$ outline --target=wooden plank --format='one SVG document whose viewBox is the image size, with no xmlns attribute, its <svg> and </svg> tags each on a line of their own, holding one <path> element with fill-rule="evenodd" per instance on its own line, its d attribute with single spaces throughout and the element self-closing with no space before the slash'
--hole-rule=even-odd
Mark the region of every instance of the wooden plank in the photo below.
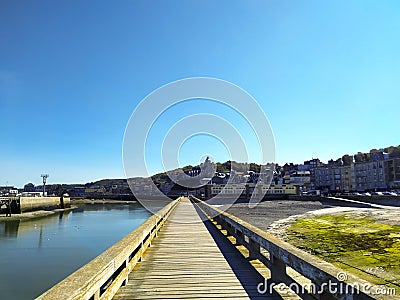
<svg viewBox="0 0 400 300">
<path fill-rule="evenodd" d="M 243 257 L 243 262 L 238 262 L 234 271 L 226 259 L 226 255 L 230 255 L 237 251 L 233 246 L 222 253 L 213 237 L 188 199 L 183 199 L 177 206 L 146 253 L 142 260 L 129 275 L 127 284 L 121 287 L 113 299 L 214 299 L 218 298 L 237 299 L 279 299 L 274 296 L 268 296 L 255 293 L 259 280 L 249 273 L 249 264 Z M 250 298 L 249 290 L 253 291 Z"/>
<path fill-rule="evenodd" d="M 146 253 L 143 259 L 129 275 L 127 285 L 120 288 L 114 299 L 194 299 L 211 299 L 215 298 L 244 299 L 249 299 L 248 295 L 198 215 L 195 209 L 188 199 L 181 201 L 172 213 L 170 217 Z"/>
</svg>

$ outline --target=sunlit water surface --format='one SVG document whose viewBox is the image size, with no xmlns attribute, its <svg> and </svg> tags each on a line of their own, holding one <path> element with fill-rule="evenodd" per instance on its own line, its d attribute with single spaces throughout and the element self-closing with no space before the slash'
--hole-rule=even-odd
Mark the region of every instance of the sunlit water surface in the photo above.
<svg viewBox="0 0 400 300">
<path fill-rule="evenodd" d="M 33 299 L 70 274 L 94 258 L 133 230 L 146 220 L 151 214 L 140 205 L 135 204 L 94 204 L 80 205 L 77 210 L 62 213 L 38 219 L 0 223 L 0 299 Z"/>
</svg>

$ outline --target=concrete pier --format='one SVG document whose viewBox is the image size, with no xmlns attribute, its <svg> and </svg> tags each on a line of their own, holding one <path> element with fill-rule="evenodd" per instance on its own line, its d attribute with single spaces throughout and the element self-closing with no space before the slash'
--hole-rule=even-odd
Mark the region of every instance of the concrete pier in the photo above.
<svg viewBox="0 0 400 300">
<path fill-rule="evenodd" d="M 20 213 L 21 213 L 38 210 L 47 209 L 52 209 L 69 208 L 70 206 L 70 198 L 64 197 L 20 197 L 19 200 L 20 209 Z"/>
</svg>

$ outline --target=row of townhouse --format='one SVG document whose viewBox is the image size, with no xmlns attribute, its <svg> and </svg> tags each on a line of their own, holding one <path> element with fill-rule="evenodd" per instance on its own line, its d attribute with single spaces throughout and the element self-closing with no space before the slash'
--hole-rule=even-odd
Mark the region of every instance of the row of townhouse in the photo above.
<svg viewBox="0 0 400 300">
<path fill-rule="evenodd" d="M 211 197 L 216 195 L 225 196 L 230 196 L 239 195 L 247 197 L 254 196 L 277 195 L 295 195 L 299 194 L 299 188 L 296 186 L 288 184 L 279 185 L 259 184 L 248 183 L 244 184 L 230 184 L 226 185 L 222 184 L 209 184 L 205 186 L 205 193 L 206 197 Z"/>
<path fill-rule="evenodd" d="M 400 158 L 390 159 L 382 160 L 358 163 L 353 163 L 348 166 L 327 166 L 327 165 L 318 167 L 314 169 L 315 179 L 315 188 L 333 191 L 371 191 L 375 190 L 400 189 Z"/>
</svg>

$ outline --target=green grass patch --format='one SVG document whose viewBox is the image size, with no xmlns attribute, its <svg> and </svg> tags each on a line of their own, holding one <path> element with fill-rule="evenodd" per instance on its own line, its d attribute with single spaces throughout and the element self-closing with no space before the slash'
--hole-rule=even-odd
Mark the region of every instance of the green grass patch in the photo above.
<svg viewBox="0 0 400 300">
<path fill-rule="evenodd" d="M 288 242 L 301 249 L 317 256 L 345 270 L 373 283 L 386 285 L 390 283 L 398 287 L 400 286 L 400 226 L 378 223 L 373 218 L 366 216 L 361 216 L 354 214 L 337 214 L 333 215 L 323 215 L 304 218 L 299 219 L 288 228 L 287 232 L 288 238 Z"/>
</svg>

